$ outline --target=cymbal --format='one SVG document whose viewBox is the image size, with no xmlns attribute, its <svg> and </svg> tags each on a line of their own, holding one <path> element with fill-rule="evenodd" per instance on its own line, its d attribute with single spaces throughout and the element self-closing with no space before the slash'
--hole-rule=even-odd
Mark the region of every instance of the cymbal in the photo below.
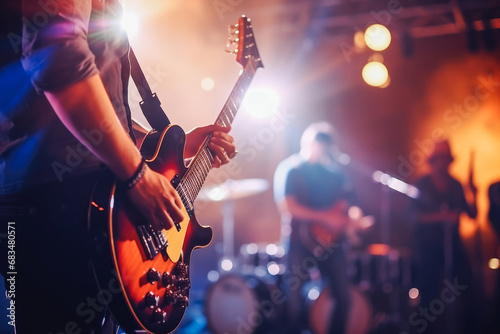
<svg viewBox="0 0 500 334">
<path fill-rule="evenodd" d="M 269 183 L 266 179 L 251 178 L 249 179 L 236 180 L 230 179 L 226 180 L 225 182 L 219 185 L 209 186 L 203 188 L 198 197 L 200 200 L 209 201 L 223 201 L 231 199 L 238 199 L 254 195 L 263 192 L 269 188 Z"/>
</svg>

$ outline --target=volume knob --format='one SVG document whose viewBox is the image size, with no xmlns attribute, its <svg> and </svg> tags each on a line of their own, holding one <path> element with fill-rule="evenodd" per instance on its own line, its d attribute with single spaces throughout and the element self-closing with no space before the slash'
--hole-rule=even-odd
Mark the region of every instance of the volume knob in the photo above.
<svg viewBox="0 0 500 334">
<path fill-rule="evenodd" d="M 175 274 L 164 272 L 162 276 L 162 281 L 163 285 L 167 286 L 171 284 L 176 284 L 177 282 L 177 278 Z"/>
<path fill-rule="evenodd" d="M 152 309 L 159 306 L 159 296 L 158 296 L 153 292 L 151 291 L 147 293 L 145 297 L 145 302 L 146 306 Z"/>
<path fill-rule="evenodd" d="M 160 308 L 156 308 L 153 314 L 153 316 L 154 322 L 159 323 L 164 323 L 166 322 L 167 312 L 164 311 Z"/>
<path fill-rule="evenodd" d="M 161 274 L 154 268 L 150 268 L 147 273 L 147 281 L 152 284 L 154 284 L 159 281 L 160 281 L 161 277 Z"/>
<path fill-rule="evenodd" d="M 171 290 L 167 290 L 165 294 L 165 302 L 169 305 L 176 303 L 177 299 L 177 293 Z"/>
</svg>

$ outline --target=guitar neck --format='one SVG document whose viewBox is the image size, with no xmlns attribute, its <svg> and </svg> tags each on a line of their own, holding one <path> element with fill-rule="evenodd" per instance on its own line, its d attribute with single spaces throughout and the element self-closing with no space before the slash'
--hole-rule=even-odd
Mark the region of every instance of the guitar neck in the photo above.
<svg viewBox="0 0 500 334">
<path fill-rule="evenodd" d="M 199 193 L 211 169 L 214 161 L 214 157 L 212 153 L 208 148 L 208 144 L 211 136 L 209 135 L 191 162 L 187 171 L 177 187 L 178 192 L 185 205 L 188 210 L 193 210 L 193 204 Z M 240 107 L 244 97 L 256 72 L 256 68 L 253 61 L 249 61 L 241 72 L 237 82 L 225 104 L 218 116 L 214 124 L 224 127 L 229 127 L 232 123 Z"/>
</svg>

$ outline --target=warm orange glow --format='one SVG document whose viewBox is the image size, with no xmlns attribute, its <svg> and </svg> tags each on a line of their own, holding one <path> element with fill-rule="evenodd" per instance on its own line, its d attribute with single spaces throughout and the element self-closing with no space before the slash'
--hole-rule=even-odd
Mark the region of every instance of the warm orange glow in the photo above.
<svg viewBox="0 0 500 334">
<path fill-rule="evenodd" d="M 372 244 L 368 246 L 367 251 L 370 254 L 374 255 L 378 255 L 382 256 L 384 255 L 388 255 L 391 249 L 389 248 L 391 247 L 386 244 Z"/>
</svg>

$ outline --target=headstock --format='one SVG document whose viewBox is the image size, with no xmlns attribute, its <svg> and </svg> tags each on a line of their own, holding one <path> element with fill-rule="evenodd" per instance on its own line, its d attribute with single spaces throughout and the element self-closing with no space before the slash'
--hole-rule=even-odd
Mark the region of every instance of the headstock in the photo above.
<svg viewBox="0 0 500 334">
<path fill-rule="evenodd" d="M 225 50 L 229 53 L 236 55 L 236 61 L 240 63 L 244 67 L 246 66 L 249 60 L 253 60 L 255 68 L 256 69 L 263 66 L 257 47 L 250 18 L 243 15 L 238 20 L 237 24 L 229 26 L 229 34 L 230 36 L 227 43 L 227 48 L 234 48 L 231 50 Z"/>
</svg>

